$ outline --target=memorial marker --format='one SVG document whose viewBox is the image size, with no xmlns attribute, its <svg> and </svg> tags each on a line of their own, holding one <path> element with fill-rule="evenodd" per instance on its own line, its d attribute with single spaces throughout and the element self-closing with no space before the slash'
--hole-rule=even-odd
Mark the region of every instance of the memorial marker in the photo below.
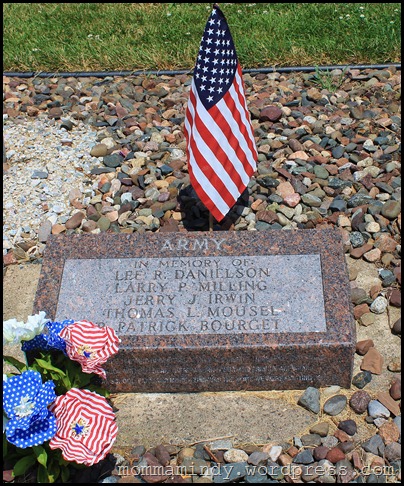
<svg viewBox="0 0 404 486">
<path fill-rule="evenodd" d="M 356 340 L 350 296 L 350 290 L 341 238 L 338 230 L 299 230 L 295 231 L 157 233 L 135 234 L 68 235 L 51 236 L 48 240 L 34 306 L 36 311 L 43 310 L 52 320 L 83 319 L 114 328 L 122 341 L 118 355 L 106 364 L 108 386 L 111 391 L 173 392 L 190 391 L 301 389 L 311 386 L 338 385 L 349 388 L 351 380 Z"/>
</svg>

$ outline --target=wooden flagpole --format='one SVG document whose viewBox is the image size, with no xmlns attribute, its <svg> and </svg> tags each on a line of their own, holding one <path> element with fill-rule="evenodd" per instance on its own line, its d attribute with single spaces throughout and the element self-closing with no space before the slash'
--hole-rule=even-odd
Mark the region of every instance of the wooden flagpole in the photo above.
<svg viewBox="0 0 404 486">
<path fill-rule="evenodd" d="M 213 216 L 211 212 L 209 212 L 209 232 L 213 231 Z"/>
</svg>

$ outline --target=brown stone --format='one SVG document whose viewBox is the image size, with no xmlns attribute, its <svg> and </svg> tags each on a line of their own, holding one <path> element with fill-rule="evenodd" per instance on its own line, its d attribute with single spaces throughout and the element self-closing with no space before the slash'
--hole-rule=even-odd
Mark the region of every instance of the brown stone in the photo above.
<svg viewBox="0 0 404 486">
<path fill-rule="evenodd" d="M 189 481 L 183 477 L 179 475 L 171 475 L 173 476 L 169 476 L 167 480 L 164 482 L 165 484 L 169 483 L 178 484 L 182 484 L 189 483 Z M 201 477 L 198 482 L 202 483 L 206 482 L 210 483 L 211 481 L 207 478 Z M 170 468 L 167 469 L 170 470 Z"/>
<path fill-rule="evenodd" d="M 356 347 L 356 353 L 362 356 L 366 354 L 372 346 L 373 347 L 374 347 L 374 343 L 372 339 L 368 339 L 364 340 L 357 342 Z"/>
<path fill-rule="evenodd" d="M 290 139 L 289 142 L 288 141 L 290 147 L 293 151 L 293 152 L 305 150 L 304 149 L 303 145 L 297 140 L 295 139 Z"/>
<path fill-rule="evenodd" d="M 282 110 L 277 106 L 268 106 L 261 110 L 259 117 L 259 121 L 261 122 L 270 121 L 275 122 L 279 120 L 283 115 Z"/>
<path fill-rule="evenodd" d="M 380 283 L 373 285 L 370 289 L 370 293 L 369 291 L 370 296 L 373 300 L 378 296 L 382 288 L 382 287 L 381 283 Z"/>
<path fill-rule="evenodd" d="M 383 369 L 383 362 L 384 362 L 383 358 L 376 348 L 371 347 L 364 357 L 361 364 L 361 370 L 365 370 L 369 371 L 374 374 L 381 374 Z"/>
<path fill-rule="evenodd" d="M 278 459 L 279 463 L 283 466 L 286 466 L 292 463 L 293 460 L 292 457 L 285 453 L 284 453 L 280 455 Z"/>
<path fill-rule="evenodd" d="M 63 115 L 63 111 L 62 109 L 58 107 L 53 107 L 55 108 L 51 108 L 48 110 L 48 114 L 49 118 L 53 118 L 58 119 Z"/>
<path fill-rule="evenodd" d="M 357 390 L 351 397 L 349 401 L 350 406 L 356 413 L 360 414 L 365 412 L 371 399 L 371 397 L 366 391 L 362 390 Z"/>
<path fill-rule="evenodd" d="M 264 200 L 263 202 L 261 199 L 257 199 L 253 201 L 251 205 L 251 209 L 254 211 L 258 211 L 259 207 L 264 204 Z"/>
<path fill-rule="evenodd" d="M 401 335 L 401 318 L 400 318 L 396 321 L 395 321 L 392 327 L 392 333 L 394 334 Z"/>
<path fill-rule="evenodd" d="M 393 442 L 397 442 L 400 436 L 400 431 L 398 427 L 393 421 L 389 421 L 380 426 L 378 432 L 384 443 L 386 445 Z"/>
<path fill-rule="evenodd" d="M 18 261 L 15 256 L 13 252 L 14 251 L 10 251 L 5 255 L 3 257 L 3 264 L 6 266 L 14 264 L 16 264 Z"/>
<path fill-rule="evenodd" d="M 361 458 L 358 452 L 357 451 L 353 451 L 352 454 L 352 462 L 355 468 L 359 470 L 361 470 L 363 467 L 363 463 Z"/>
<path fill-rule="evenodd" d="M 319 447 L 314 448 L 312 452 L 315 460 L 318 461 L 325 459 L 330 449 L 328 447 L 324 446 L 317 446 Z"/>
<path fill-rule="evenodd" d="M 386 234 L 381 234 L 376 240 L 374 244 L 374 246 L 383 252 L 383 253 L 388 252 L 393 252 L 395 251 L 397 246 L 397 242 L 390 236 Z"/>
<path fill-rule="evenodd" d="M 377 396 L 377 400 L 385 406 L 392 414 L 396 416 L 400 415 L 400 408 L 399 403 L 394 400 L 390 395 L 389 393 L 385 392 L 379 392 Z"/>
<path fill-rule="evenodd" d="M 34 304 L 35 311 L 43 310 L 52 320 L 84 318 L 98 324 L 113 327 L 121 340 L 120 351 L 105 364 L 108 389 L 112 392 L 174 392 L 242 390 L 295 389 L 335 385 L 350 388 L 356 340 L 348 277 L 340 233 L 332 229 L 282 232 L 188 232 L 184 233 L 80 234 L 49 236 Z M 277 288 L 274 273 L 282 275 Z M 330 365 L 339 362 L 338 369 Z M 254 291 L 254 302 L 249 296 Z M 260 282 L 261 289 L 253 282 Z"/>
<path fill-rule="evenodd" d="M 368 304 L 364 303 L 361 304 L 354 307 L 354 315 L 355 319 L 359 319 L 365 314 L 370 312 L 370 310 Z"/>
<path fill-rule="evenodd" d="M 58 235 L 63 232 L 66 231 L 66 228 L 64 224 L 54 224 L 52 227 L 52 235 Z"/>
<path fill-rule="evenodd" d="M 367 252 L 372 249 L 373 245 L 367 243 L 362 246 L 357 248 L 352 248 L 350 251 L 350 255 L 351 257 L 356 259 L 360 258 Z"/>
<path fill-rule="evenodd" d="M 389 391 L 390 395 L 394 400 L 397 400 L 401 399 L 401 379 L 398 379 L 398 378 L 394 380 L 390 387 Z"/>
<path fill-rule="evenodd" d="M 164 473 L 164 469 L 156 457 L 148 452 L 143 455 L 143 460 L 146 461 L 148 467 L 144 469 L 146 470 L 144 474 L 140 474 L 142 479 L 148 483 L 159 483 L 164 481 L 169 477 Z"/>
<path fill-rule="evenodd" d="M 84 232 L 89 233 L 93 231 L 97 228 L 97 226 L 96 222 L 92 220 L 87 220 L 89 221 L 84 222 L 82 226 L 83 233 Z"/>
<path fill-rule="evenodd" d="M 395 275 L 398 282 L 401 286 L 401 263 L 400 266 L 395 267 L 393 271 L 394 275 Z"/>
<path fill-rule="evenodd" d="M 154 453 L 158 461 L 164 466 L 168 465 L 170 461 L 170 455 L 166 448 L 162 445 L 158 445 L 155 449 Z"/>
<path fill-rule="evenodd" d="M 373 263 L 381 259 L 381 251 L 377 248 L 375 248 L 367 252 L 363 255 L 363 258 L 367 261 L 371 263 Z"/>
<path fill-rule="evenodd" d="M 320 423 L 313 425 L 309 430 L 311 434 L 317 434 L 321 436 L 319 437 L 325 437 L 328 435 L 329 429 L 329 423 L 327 422 L 320 422 Z"/>
<path fill-rule="evenodd" d="M 259 210 L 256 214 L 256 218 L 258 221 L 262 221 L 266 222 L 270 224 L 278 221 L 278 217 L 274 211 L 268 210 Z"/>
<path fill-rule="evenodd" d="M 350 436 L 345 432 L 342 430 L 338 429 L 334 432 L 334 436 L 341 442 L 346 442 L 350 440 Z"/>
<path fill-rule="evenodd" d="M 396 289 L 393 289 L 390 295 L 389 300 L 389 304 L 395 307 L 401 307 L 401 294 L 400 290 Z"/>
<path fill-rule="evenodd" d="M 382 457 L 374 456 L 372 459 L 370 466 L 371 469 L 379 468 L 379 471 L 381 467 L 385 466 L 385 462 L 383 458 Z"/>
<path fill-rule="evenodd" d="M 82 221 L 85 216 L 84 212 L 78 211 L 71 217 L 66 221 L 65 225 L 66 229 L 73 229 L 78 228 L 81 224 Z"/>
<path fill-rule="evenodd" d="M 345 459 L 345 455 L 343 451 L 339 448 L 337 447 L 333 447 L 335 448 L 330 449 L 325 458 L 333 464 L 337 463 L 337 462 Z"/>
<path fill-rule="evenodd" d="M 291 195 L 295 193 L 295 189 L 289 181 L 285 181 L 287 182 L 282 182 L 277 186 L 276 190 L 276 194 L 277 194 L 283 198 L 284 198 Z"/>
</svg>

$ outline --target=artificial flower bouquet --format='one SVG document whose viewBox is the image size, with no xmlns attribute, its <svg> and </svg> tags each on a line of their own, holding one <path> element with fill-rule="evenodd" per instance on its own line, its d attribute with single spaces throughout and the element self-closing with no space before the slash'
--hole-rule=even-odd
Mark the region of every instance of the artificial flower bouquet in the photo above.
<svg viewBox="0 0 404 486">
<path fill-rule="evenodd" d="M 22 352 L 31 357 L 29 365 L 9 356 L 3 356 L 4 361 L 15 368 L 18 372 L 3 375 L 3 462 L 13 463 L 13 477 L 24 474 L 35 466 L 37 470 L 37 482 L 65 482 L 68 478 L 68 464 L 75 463 L 86 466 L 92 466 L 106 457 L 116 439 L 118 430 L 113 410 L 107 400 L 108 391 L 103 388 L 101 379 L 106 379 L 106 374 L 102 366 L 111 356 L 117 353 L 120 340 L 112 328 L 98 326 L 86 320 L 53 322 L 45 318 L 45 312 L 29 317 L 26 324 L 13 319 L 3 322 L 3 344 L 21 345 Z"/>
</svg>

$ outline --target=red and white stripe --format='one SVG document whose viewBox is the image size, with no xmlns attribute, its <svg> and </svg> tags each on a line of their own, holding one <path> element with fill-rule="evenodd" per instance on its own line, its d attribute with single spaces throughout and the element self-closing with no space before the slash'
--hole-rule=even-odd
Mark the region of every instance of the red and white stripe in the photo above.
<svg viewBox="0 0 404 486">
<path fill-rule="evenodd" d="M 190 180 L 198 196 L 218 222 L 222 220 L 246 188 L 251 177 L 256 170 L 257 150 L 245 97 L 241 68 L 238 66 L 233 83 L 230 88 L 219 102 L 207 110 L 199 99 L 194 81 L 192 81 L 185 122 L 185 133 L 187 141 Z"/>
<path fill-rule="evenodd" d="M 50 440 L 49 445 L 51 449 L 61 448 L 63 457 L 66 461 L 72 461 L 89 466 L 93 465 L 104 459 L 112 447 L 117 436 L 118 430 L 113 410 L 104 397 L 90 391 L 73 388 L 64 395 L 58 397 L 49 408 L 56 418 L 57 430 L 56 435 Z M 89 428 L 87 435 L 77 436 L 73 434 L 71 425 L 81 419 L 85 421 Z"/>
</svg>

